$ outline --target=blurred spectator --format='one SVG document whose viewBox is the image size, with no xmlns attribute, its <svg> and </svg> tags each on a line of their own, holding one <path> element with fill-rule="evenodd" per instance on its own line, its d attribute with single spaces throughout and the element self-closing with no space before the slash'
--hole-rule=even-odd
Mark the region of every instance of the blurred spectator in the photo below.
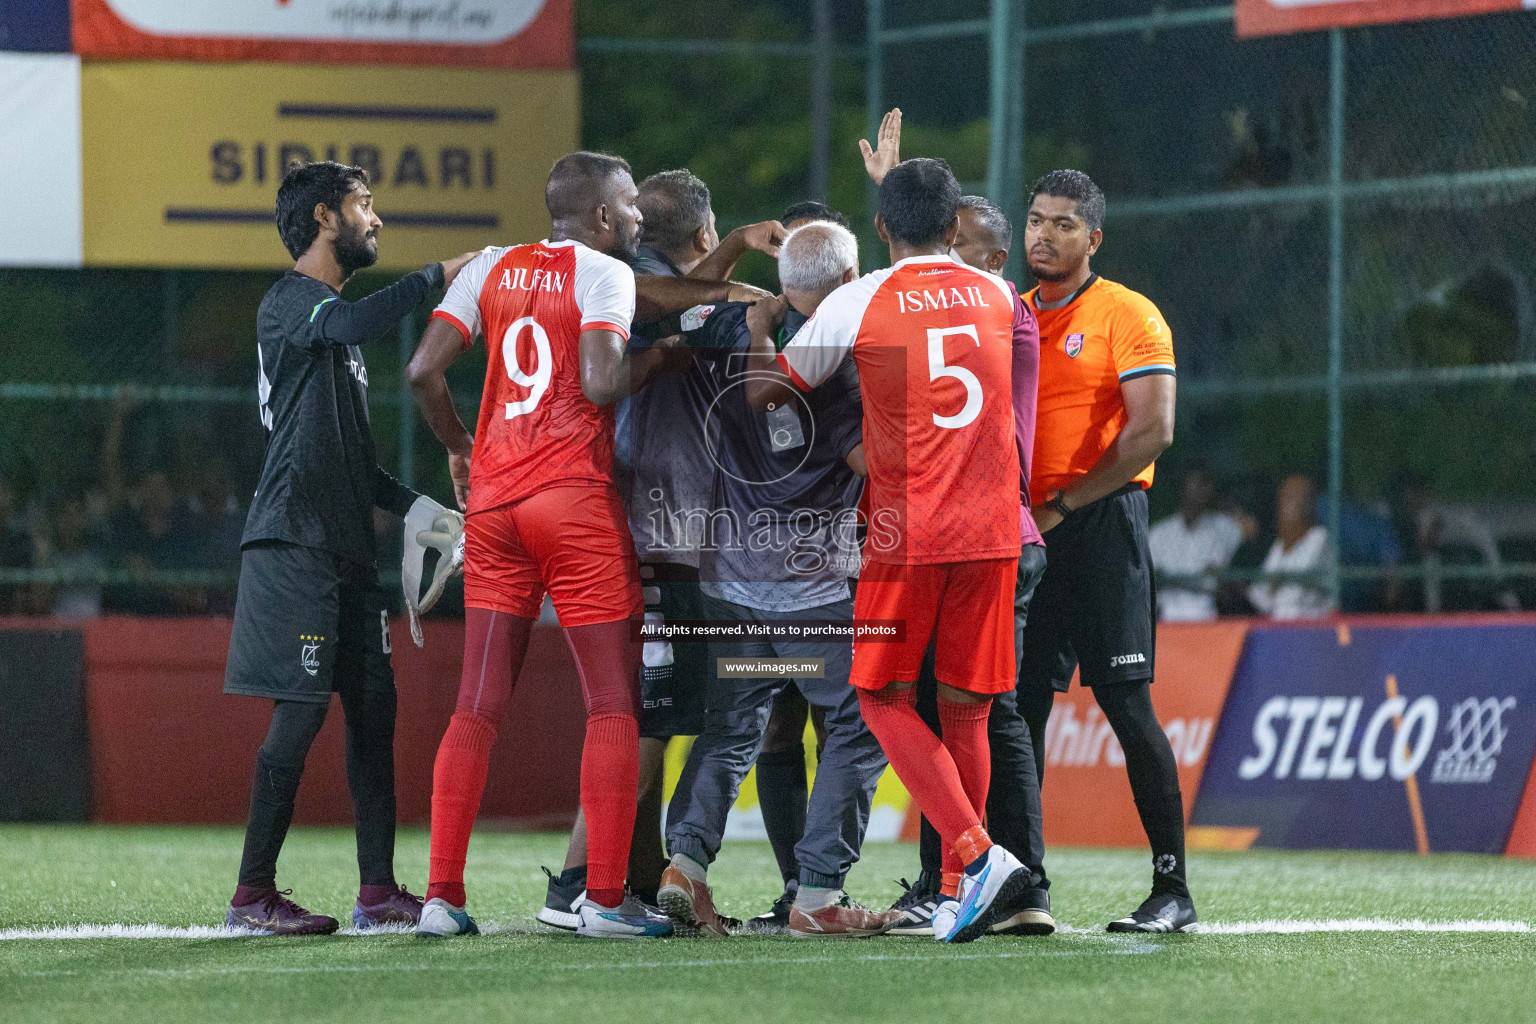
<svg viewBox="0 0 1536 1024">
<path fill-rule="evenodd" d="M 92 617 L 101 614 L 103 603 L 103 575 L 107 568 L 106 558 L 96 538 L 91 536 L 91 521 L 86 501 L 80 497 L 72 497 L 59 504 L 52 518 L 53 540 L 45 556 L 45 566 L 59 574 L 61 580 L 51 588 L 50 608 L 53 614 L 65 617 Z"/>
<path fill-rule="evenodd" d="M 1238 523 L 1242 534 L 1242 542 L 1231 560 L 1232 568 L 1255 569 L 1261 566 L 1268 549 L 1261 539 L 1272 531 L 1273 525 L 1260 510 L 1266 504 L 1274 483 L 1266 478 L 1250 476 L 1229 484 L 1219 498 L 1218 509 Z M 1246 606 L 1246 596 L 1241 599 Z"/>
<path fill-rule="evenodd" d="M 135 582 L 113 602 L 126 612 L 155 615 L 200 613 L 207 609 L 208 597 L 205 587 L 167 584 L 151 582 L 154 571 L 173 572 L 199 569 L 201 550 L 195 520 L 177 502 L 166 472 L 152 469 L 137 482 L 127 503 L 117 509 L 111 520 L 113 550 Z"/>
<path fill-rule="evenodd" d="M 131 390 L 114 401 L 102 444 L 101 472 L 106 501 L 112 554 L 118 566 L 128 571 L 132 582 L 126 586 L 109 588 L 105 599 L 110 610 L 149 615 L 192 614 L 204 612 L 208 604 L 207 588 L 151 582 L 152 573 L 202 569 L 195 518 L 178 502 L 166 472 L 158 468 L 147 469 L 130 489 L 122 455 L 128 419 L 139 401 Z"/>
<path fill-rule="evenodd" d="M 1179 511 L 1153 525 L 1149 533 L 1149 544 L 1158 582 L 1157 595 L 1159 618 L 1165 621 L 1205 621 L 1217 618 L 1216 594 L 1220 572 L 1226 568 L 1243 540 L 1243 531 L 1237 520 L 1212 508 L 1217 490 L 1209 474 L 1201 465 L 1187 470 L 1183 480 Z"/>
<path fill-rule="evenodd" d="M 0 476 L 0 570 L 13 569 L 24 570 L 36 567 L 36 544 L 32 533 L 26 526 L 25 518 L 19 514 L 14 491 L 8 480 Z M 0 614 L 25 614 L 34 610 L 31 597 L 33 590 L 30 584 L 0 582 Z"/>
<path fill-rule="evenodd" d="M 1429 480 L 1408 470 L 1398 475 L 1393 485 L 1394 526 L 1402 544 L 1423 569 L 1421 599 L 1415 606 L 1428 613 L 1459 610 L 1484 610 L 1490 606 L 1500 610 L 1519 611 L 1521 602 L 1503 574 L 1503 560 L 1492 530 L 1478 510 L 1470 506 L 1434 500 Z M 1481 564 L 1490 574 L 1485 580 L 1472 580 L 1468 586 L 1458 586 L 1444 579 L 1443 571 L 1446 563 Z"/>
<path fill-rule="evenodd" d="M 207 587 L 206 611 L 218 614 L 233 614 L 235 582 L 240 566 L 240 546 L 245 520 L 244 511 L 234 495 L 226 468 L 221 460 L 214 458 L 206 461 L 197 482 L 197 489 L 191 500 L 191 525 L 196 553 L 195 560 L 198 567 L 225 574 L 228 578 Z"/>
<path fill-rule="evenodd" d="M 1346 567 L 1394 568 L 1402 564 L 1403 552 L 1386 507 L 1367 504 L 1346 497 L 1341 502 L 1338 542 L 1340 566 Z M 1402 598 L 1402 580 L 1395 575 L 1386 578 L 1346 579 L 1341 582 L 1340 593 L 1341 610 L 1347 612 L 1399 611 Z M 1322 494 L 1317 501 L 1315 519 L 1326 524 L 1328 516 L 1328 496 Z"/>
<path fill-rule="evenodd" d="M 1241 540 L 1227 568 L 1245 573 L 1259 571 L 1268 551 L 1264 538 L 1274 533 L 1269 511 L 1260 511 L 1270 502 L 1267 497 L 1273 493 L 1273 482 L 1253 476 L 1237 479 L 1224 488 L 1218 500 L 1218 510 L 1238 524 Z M 1257 614 L 1248 597 L 1248 586 L 1239 579 L 1222 579 L 1218 586 L 1215 599 L 1218 616 L 1240 615 L 1247 616 Z"/>
<path fill-rule="evenodd" d="M 1316 523 L 1317 492 L 1311 478 L 1299 475 L 1286 478 L 1278 488 L 1276 500 L 1276 538 L 1263 565 L 1263 572 L 1273 577 L 1249 587 L 1249 600 L 1262 613 L 1274 619 L 1296 619 L 1322 617 L 1333 611 L 1325 580 L 1329 546 L 1328 530 Z"/>
<path fill-rule="evenodd" d="M 1235 150 L 1224 171 L 1224 184 L 1229 189 L 1276 186 L 1289 182 L 1293 176 L 1293 158 L 1283 139 L 1279 141 L 1272 140 L 1272 131 L 1262 118 L 1255 118 L 1248 108 L 1240 107 L 1226 114 Z"/>
</svg>

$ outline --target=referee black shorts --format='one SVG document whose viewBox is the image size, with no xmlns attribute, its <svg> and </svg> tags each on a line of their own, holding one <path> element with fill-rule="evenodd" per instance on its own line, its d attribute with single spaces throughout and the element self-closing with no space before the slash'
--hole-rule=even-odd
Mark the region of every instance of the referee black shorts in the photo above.
<svg viewBox="0 0 1536 1024">
<path fill-rule="evenodd" d="M 331 692 L 394 689 L 387 605 L 376 572 L 327 551 L 281 542 L 265 542 L 244 548 L 223 692 L 285 700 L 328 702 Z"/>
<path fill-rule="evenodd" d="M 1065 693 L 1075 670 L 1080 668 L 1082 684 L 1092 686 L 1152 678 L 1155 642 L 1153 575 L 1148 540 L 1148 506 L 1145 491 L 1135 482 L 1076 511 L 1045 535 L 1047 558 L 1046 569 L 1036 589 L 1021 635 L 1018 688 L 1025 693 L 1048 687 Z"/>
</svg>

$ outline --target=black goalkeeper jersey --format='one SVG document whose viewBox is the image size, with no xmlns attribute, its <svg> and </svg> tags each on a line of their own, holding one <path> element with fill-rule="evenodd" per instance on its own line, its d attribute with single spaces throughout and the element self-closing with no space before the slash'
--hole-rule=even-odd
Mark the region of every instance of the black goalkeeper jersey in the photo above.
<svg viewBox="0 0 1536 1024">
<path fill-rule="evenodd" d="M 384 335 L 418 304 L 428 291 L 443 284 L 442 264 L 432 264 L 357 302 L 342 302 L 336 289 L 292 270 L 270 289 L 258 309 L 258 400 L 267 442 L 262 474 L 247 519 L 241 546 L 276 540 L 329 551 L 371 569 L 376 561 L 373 507 L 404 515 L 418 496 L 379 467 L 367 407 L 367 372 L 359 345 Z"/>
</svg>

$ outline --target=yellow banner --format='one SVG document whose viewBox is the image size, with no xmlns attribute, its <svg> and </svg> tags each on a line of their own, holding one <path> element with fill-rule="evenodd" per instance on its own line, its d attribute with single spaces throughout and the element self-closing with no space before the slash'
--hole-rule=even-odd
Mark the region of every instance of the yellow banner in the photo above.
<svg viewBox="0 0 1536 1024">
<path fill-rule="evenodd" d="M 543 191 L 548 169 L 557 157 L 577 147 L 578 81 L 574 71 L 477 71 L 428 68 L 325 67 L 284 64 L 135 63 L 86 64 L 82 73 L 84 256 L 86 265 L 261 269 L 292 265 L 275 228 L 275 200 L 283 169 L 293 160 L 333 159 L 367 168 L 383 226 L 379 246 L 381 266 L 410 268 L 489 244 L 534 241 L 548 233 Z"/>
</svg>

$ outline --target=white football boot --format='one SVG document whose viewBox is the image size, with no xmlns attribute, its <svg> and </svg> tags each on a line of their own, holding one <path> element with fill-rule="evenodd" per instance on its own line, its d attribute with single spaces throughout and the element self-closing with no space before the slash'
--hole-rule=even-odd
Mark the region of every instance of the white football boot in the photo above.
<svg viewBox="0 0 1536 1024">
<path fill-rule="evenodd" d="M 432 898 L 424 904 L 416 930 L 417 936 L 446 937 L 465 935 L 479 935 L 479 930 L 475 922 L 464 907 L 457 908 L 440 898 Z"/>
<path fill-rule="evenodd" d="M 959 903 L 955 913 L 955 925 L 944 940 L 950 942 L 970 942 L 986 933 L 994 921 L 999 900 L 1004 907 L 1019 899 L 1030 885 L 1031 876 L 1027 868 L 999 844 L 994 844 L 981 859 L 981 865 L 968 865 L 962 876 Z"/>
<path fill-rule="evenodd" d="M 673 933 L 672 920 L 658 910 L 647 906 L 631 894 L 627 894 L 620 906 L 612 909 L 603 907 L 585 896 L 576 906 L 577 921 L 576 934 L 581 937 L 604 938 L 626 938 L 667 937 Z"/>
</svg>

